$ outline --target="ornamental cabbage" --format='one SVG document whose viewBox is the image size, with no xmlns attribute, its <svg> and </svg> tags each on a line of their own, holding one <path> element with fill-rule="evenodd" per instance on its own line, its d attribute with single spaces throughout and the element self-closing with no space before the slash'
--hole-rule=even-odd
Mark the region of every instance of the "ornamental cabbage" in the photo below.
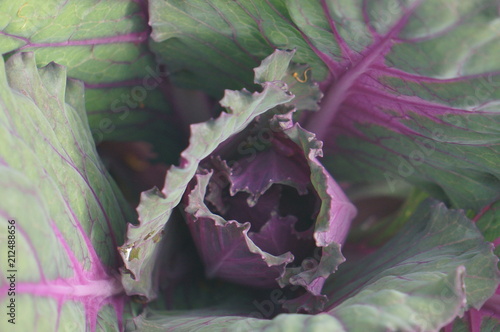
<svg viewBox="0 0 500 332">
<path fill-rule="evenodd" d="M 0 256 L 0 304 L 2 308 L 1 331 L 294 331 L 498 331 L 500 324 L 500 277 L 498 266 L 500 235 L 500 150 L 499 119 L 500 82 L 498 1 L 490 0 L 265 1 L 177 0 L 31 0 L 26 2 L 0 1 Z"/>
</svg>

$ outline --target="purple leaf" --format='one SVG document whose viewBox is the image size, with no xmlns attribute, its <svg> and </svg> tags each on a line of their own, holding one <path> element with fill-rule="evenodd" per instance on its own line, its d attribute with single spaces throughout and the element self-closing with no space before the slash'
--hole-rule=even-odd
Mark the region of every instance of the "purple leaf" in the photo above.
<svg viewBox="0 0 500 332">
<path fill-rule="evenodd" d="M 277 284 L 275 280 L 283 273 L 285 265 L 293 260 L 293 256 L 289 252 L 274 256 L 263 251 L 252 242 L 248 234 L 250 223 L 242 223 L 232 220 L 226 221 L 221 217 L 212 213 L 203 202 L 211 174 L 196 176 L 197 184 L 189 195 L 186 210 L 187 221 L 200 255 L 204 263 L 207 277 L 212 278 L 216 276 L 227 281 L 256 287 L 265 288 L 275 287 Z"/>
</svg>

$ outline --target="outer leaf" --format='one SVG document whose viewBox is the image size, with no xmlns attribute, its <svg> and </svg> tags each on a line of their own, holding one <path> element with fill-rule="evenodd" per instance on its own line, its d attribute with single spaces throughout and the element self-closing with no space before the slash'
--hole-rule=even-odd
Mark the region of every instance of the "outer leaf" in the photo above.
<svg viewBox="0 0 500 332">
<path fill-rule="evenodd" d="M 479 310 L 472 309 L 465 313 L 464 317 L 458 318 L 446 327 L 445 332 L 450 332 L 469 331 L 473 332 L 486 331 L 495 331 L 500 325 L 500 285 L 494 293 L 484 304 Z M 500 201 L 498 201 L 484 208 L 480 213 L 475 216 L 474 220 L 479 229 L 483 232 L 486 240 L 492 242 L 496 248 L 495 252 L 499 257 L 500 241 L 500 234 L 499 230 L 500 226 Z"/>
<path fill-rule="evenodd" d="M 170 169 L 167 174 L 163 191 L 153 190 L 143 193 L 138 210 L 141 222 L 139 226 L 129 225 L 126 243 L 120 249 L 126 268 L 123 275 L 123 281 L 128 294 L 138 294 L 143 295 L 150 299 L 155 297 L 155 291 L 152 281 L 151 273 L 155 264 L 159 248 L 157 243 L 164 232 L 169 232 L 167 223 L 172 211 L 179 203 L 188 183 L 194 176 L 200 161 L 209 155 L 222 143 L 235 134 L 241 131 L 257 116 L 278 105 L 286 103 L 292 100 L 294 96 L 289 94 L 281 81 L 263 83 L 263 92 L 252 94 L 245 90 L 241 91 L 227 91 L 220 104 L 227 109 L 228 113 L 223 112 L 219 118 L 191 126 L 190 144 L 181 155 L 181 165 Z"/>
<path fill-rule="evenodd" d="M 378 318 L 386 323 L 386 328 L 398 327 L 410 331 L 418 326 L 426 330 L 436 330 L 451 321 L 456 314 L 460 315 L 467 309 L 472 307 L 479 308 L 494 291 L 500 279 L 496 264 L 499 260 L 493 255 L 491 245 L 483 241 L 481 234 L 471 222 L 458 211 L 448 211 L 443 205 L 427 199 L 418 209 L 399 234 L 374 254 L 361 261 L 346 263 L 332 280 L 328 281 L 325 292 L 334 294 L 330 305 L 332 314 L 339 315 L 346 311 L 358 312 L 358 314 L 346 316 L 345 323 L 356 324 L 357 315 L 368 315 L 377 320 L 376 312 L 381 305 L 386 308 L 388 316 Z M 400 317 L 409 317 L 403 322 Z"/>
<path fill-rule="evenodd" d="M 2 217 L 2 252 L 7 255 L 7 220 L 16 220 L 15 247 L 15 285 L 17 312 L 16 325 L 11 325 L 4 316 L 0 323 L 0 329 L 6 331 L 16 327 L 18 331 L 93 330 L 97 329 L 118 330 L 122 327 L 122 316 L 126 298 L 115 272 L 120 260 L 115 248 L 120 243 L 126 222 L 132 222 L 134 218 L 123 198 L 98 158 L 88 125 L 84 105 L 82 83 L 66 79 L 66 68 L 52 63 L 38 70 L 33 53 L 22 53 L 11 57 L 6 64 L 0 59 L 0 181 L 0 213 Z M 4 309 L 11 299 L 6 295 L 12 279 L 6 259 L 1 259 L 0 302 Z"/>
<path fill-rule="evenodd" d="M 179 149 L 177 128 L 173 126 L 172 115 L 164 96 L 157 87 L 166 80 L 159 73 L 154 57 L 148 49 L 147 44 L 150 31 L 147 22 L 147 6 L 145 1 L 120 0 L 102 1 L 93 0 L 89 1 L 33 0 L 28 2 L 2 1 L 0 5 L 0 53 L 31 51 L 35 53 L 38 66 L 44 66 L 53 61 L 68 67 L 68 76 L 84 81 L 86 89 L 86 107 L 93 136 L 98 144 L 102 140 L 127 140 L 131 141 L 144 140 L 153 143 L 165 161 L 175 162 Z"/>
<path fill-rule="evenodd" d="M 462 317 L 456 319 L 445 327 L 444 332 L 473 332 L 496 331 L 500 325 L 500 317 L 499 313 L 500 305 L 500 287 L 496 293 L 489 299 L 481 309 L 482 310 L 471 309 L 465 313 Z"/>
<path fill-rule="evenodd" d="M 491 246 L 485 242 L 476 227 L 458 211 L 448 211 L 444 206 L 433 201 L 426 201 L 419 209 L 401 232 L 376 253 L 360 262 L 345 263 L 328 283 L 327 287 L 333 294 L 335 303 L 330 302 L 331 307 L 327 314 L 313 315 L 286 314 L 270 320 L 243 317 L 234 306 L 229 309 L 218 308 L 189 312 L 144 313 L 129 324 L 130 331 L 147 328 L 171 331 L 214 331 L 223 329 L 241 331 L 371 331 L 437 331 L 470 306 L 479 307 L 493 292 L 499 281 L 499 275 L 496 267 L 497 259 L 491 252 Z M 264 311 L 247 313 L 246 316 L 263 317 Z M 263 302 L 254 308 L 263 308 Z"/>
<path fill-rule="evenodd" d="M 326 314 L 311 315 L 295 314 L 278 315 L 274 320 L 264 320 L 252 318 L 247 318 L 239 316 L 227 316 L 228 310 L 202 310 L 200 311 L 193 311 L 191 314 L 172 311 L 168 312 L 148 312 L 135 318 L 133 322 L 129 322 L 126 331 L 177 331 L 181 332 L 202 331 L 225 331 L 246 332 L 255 331 L 278 332 L 300 332 L 304 331 L 317 332 L 327 331 L 336 332 L 347 332 L 337 320 L 331 316 Z"/>
<path fill-rule="evenodd" d="M 180 85 L 201 88 L 215 94 L 225 87 L 249 86 L 251 77 L 246 71 L 273 48 L 298 49 L 294 61 L 308 63 L 325 92 L 320 112 L 310 115 L 304 126 L 325 142 L 325 154 L 334 158 L 326 164 L 337 174 L 348 180 L 385 180 L 392 184 L 399 178 L 417 184 L 437 197 L 448 201 L 455 207 L 479 210 L 496 199 L 500 190 L 500 159 L 498 125 L 498 101 L 500 97 L 500 63 L 493 57 L 500 48 L 498 36 L 497 4 L 495 0 L 453 1 L 391 0 L 363 1 L 335 1 L 261 0 L 228 2 L 219 0 L 204 1 L 196 0 L 182 1 L 150 0 L 152 36 L 158 44 L 152 45 L 173 72 L 173 79 Z"/>
</svg>

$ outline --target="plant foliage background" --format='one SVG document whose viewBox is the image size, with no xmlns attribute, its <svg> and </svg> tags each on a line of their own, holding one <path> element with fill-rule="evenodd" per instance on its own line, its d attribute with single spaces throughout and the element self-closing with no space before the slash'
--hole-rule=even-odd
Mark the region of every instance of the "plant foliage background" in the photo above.
<svg viewBox="0 0 500 332">
<path fill-rule="evenodd" d="M 281 0 L 200 1 L 194 0 L 18 1 L 0 1 L 0 213 L 3 230 L 10 219 L 17 220 L 17 331 L 165 331 L 226 330 L 249 331 L 495 331 L 500 325 L 500 299 L 498 261 L 500 238 L 500 60 L 500 6 L 496 0 L 450 1 L 429 0 L 315 1 Z M 205 165 L 207 157 L 222 155 L 253 134 L 252 128 L 280 127 L 276 135 L 304 161 L 307 187 L 316 191 L 323 207 L 313 227 L 314 244 L 322 250 L 314 268 L 288 266 L 275 288 L 257 292 L 238 284 L 203 278 L 199 252 L 215 252 L 185 227 L 205 218 L 213 221 L 198 234 L 215 234 L 228 241 L 245 244 L 245 260 L 258 258 L 283 270 L 290 258 L 255 249 L 241 223 L 213 215 L 203 203 L 211 172 L 218 168 Z M 363 199 L 375 206 L 377 196 L 398 200 L 398 209 L 382 204 L 383 216 L 368 224 L 354 218 L 354 203 L 360 216 L 364 216 Z M 8 304 L 7 262 L 1 259 L 0 300 L 3 309 Z M 299 170 L 285 179 L 281 168 L 272 182 L 300 186 Z M 291 297 L 285 287 L 303 286 L 302 297 Z M 4 316 L 0 322 L 1 330 L 13 330 Z M 8 233 L 0 231 L 3 257 Z M 245 175 L 230 181 L 259 182 Z"/>
</svg>

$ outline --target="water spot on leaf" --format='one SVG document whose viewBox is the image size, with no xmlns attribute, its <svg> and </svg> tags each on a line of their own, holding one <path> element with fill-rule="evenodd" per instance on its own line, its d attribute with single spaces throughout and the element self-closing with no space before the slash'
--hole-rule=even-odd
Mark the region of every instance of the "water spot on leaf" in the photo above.
<svg viewBox="0 0 500 332">
<path fill-rule="evenodd" d="M 139 247 L 134 247 L 129 251 L 128 261 L 132 261 L 134 259 L 138 259 L 139 257 L 139 253 L 141 248 Z"/>
<path fill-rule="evenodd" d="M 130 275 L 130 278 L 134 280 L 136 280 L 136 278 L 134 274 L 131 270 L 124 268 L 122 270 L 122 274 L 126 274 Z"/>
<path fill-rule="evenodd" d="M 162 230 L 158 232 L 153 238 L 153 242 L 156 243 L 160 241 L 164 233 L 164 231 Z"/>
<path fill-rule="evenodd" d="M 125 256 L 125 260 L 129 260 L 130 253 L 133 248 L 133 244 L 131 245 L 129 245 L 121 247 L 119 249 L 124 255 Z"/>
<path fill-rule="evenodd" d="M 149 232 L 144 239 L 144 241 L 145 241 L 151 237 L 153 235 L 154 231 L 150 232 Z"/>
</svg>

